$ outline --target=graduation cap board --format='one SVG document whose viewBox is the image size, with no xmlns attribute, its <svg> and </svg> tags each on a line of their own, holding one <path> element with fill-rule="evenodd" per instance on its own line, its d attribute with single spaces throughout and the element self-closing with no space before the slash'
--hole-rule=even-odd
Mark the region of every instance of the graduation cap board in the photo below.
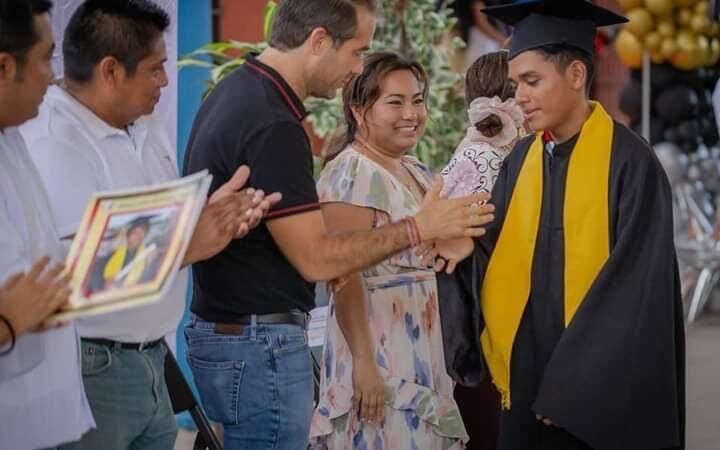
<svg viewBox="0 0 720 450">
<path fill-rule="evenodd" d="M 155 216 L 141 216 L 132 220 L 128 225 L 128 230 L 132 230 L 132 229 L 141 227 L 150 228 L 151 220 L 155 218 Z"/>
<path fill-rule="evenodd" d="M 520 3 L 485 8 L 482 12 L 506 24 L 514 27 L 511 45 L 508 57 L 511 59 L 523 52 L 547 45 L 564 44 L 572 46 L 593 54 L 594 45 L 597 27 L 619 24 L 627 22 L 626 18 L 611 11 L 584 0 L 533 0 Z"/>
</svg>

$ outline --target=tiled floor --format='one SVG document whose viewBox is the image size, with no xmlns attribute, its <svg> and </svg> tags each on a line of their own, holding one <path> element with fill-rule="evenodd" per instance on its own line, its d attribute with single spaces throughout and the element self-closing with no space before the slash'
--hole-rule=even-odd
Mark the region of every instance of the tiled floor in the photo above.
<svg viewBox="0 0 720 450">
<path fill-rule="evenodd" d="M 687 392 L 688 409 L 687 416 L 687 450 L 712 450 L 720 448 L 720 313 L 703 319 L 695 325 L 688 328 L 687 338 L 687 356 L 688 366 L 687 379 L 688 383 Z M 191 450 L 195 434 L 182 430 L 178 437 L 175 450 Z"/>
<path fill-rule="evenodd" d="M 688 450 L 712 450 L 720 448 L 720 313 L 710 317 L 704 318 L 695 325 L 688 328 L 687 353 L 688 366 L 687 379 L 688 383 L 687 392 L 688 411 L 687 416 L 687 436 Z"/>
</svg>

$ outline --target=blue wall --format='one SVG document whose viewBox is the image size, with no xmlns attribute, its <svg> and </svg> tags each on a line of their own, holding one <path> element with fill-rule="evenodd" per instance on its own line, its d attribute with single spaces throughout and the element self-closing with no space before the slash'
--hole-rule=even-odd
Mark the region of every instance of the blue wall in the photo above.
<svg viewBox="0 0 720 450">
<path fill-rule="evenodd" d="M 178 6 L 179 25 L 178 30 L 178 58 L 211 41 L 212 33 L 211 0 L 181 0 Z M 186 145 L 190 132 L 193 120 L 201 102 L 201 97 L 205 87 L 203 81 L 209 78 L 209 70 L 191 67 L 179 71 L 178 92 L 178 160 L 182 163 Z"/>
<path fill-rule="evenodd" d="M 178 4 L 178 58 L 211 41 L 212 35 L 212 11 L 211 0 L 180 0 Z M 202 94 L 204 90 L 204 80 L 209 78 L 208 70 L 193 67 L 180 70 L 178 78 L 178 160 L 182 166 L 185 150 L 195 115 L 200 106 Z M 197 395 L 190 371 L 185 358 L 185 342 L 183 328 L 189 317 L 187 308 L 177 334 L 177 355 L 180 366 Z M 185 414 L 178 417 L 178 424 L 185 428 L 195 428 L 189 415 Z M 189 308 L 190 294 L 187 301 Z"/>
</svg>

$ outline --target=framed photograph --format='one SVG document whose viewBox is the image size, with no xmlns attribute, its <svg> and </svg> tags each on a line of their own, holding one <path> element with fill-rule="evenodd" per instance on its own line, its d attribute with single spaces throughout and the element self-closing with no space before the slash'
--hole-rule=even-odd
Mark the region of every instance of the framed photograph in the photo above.
<svg viewBox="0 0 720 450">
<path fill-rule="evenodd" d="M 180 266 L 201 211 L 206 201 L 211 178 L 206 171 L 174 181 L 141 189 L 97 193 L 90 200 L 65 262 L 72 275 L 72 293 L 69 305 L 54 317 L 60 320 L 104 313 L 141 305 L 159 300 L 171 284 Z"/>
</svg>

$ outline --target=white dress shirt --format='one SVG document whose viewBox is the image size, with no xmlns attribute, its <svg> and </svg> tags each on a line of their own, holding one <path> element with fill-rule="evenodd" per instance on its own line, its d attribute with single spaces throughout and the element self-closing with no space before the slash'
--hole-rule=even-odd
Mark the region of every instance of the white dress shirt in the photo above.
<svg viewBox="0 0 720 450">
<path fill-rule="evenodd" d="M 71 325 L 48 332 L 27 334 L 18 339 L 15 349 L 8 355 L 0 358 L 0 446 L 4 450 L 27 450 L 50 447 L 76 440 L 94 424 L 84 391 L 81 377 L 79 343 L 75 325 Z M 53 223 L 48 200 L 40 178 L 17 129 L 7 129 L 0 131 L 0 284 L 12 274 L 29 269 L 33 262 L 45 255 L 50 256 L 54 262 L 61 262 L 63 254 L 57 231 Z"/>
<path fill-rule="evenodd" d="M 163 125 L 153 117 L 143 117 L 125 130 L 110 126 L 59 86 L 52 86 L 47 93 L 38 118 L 24 125 L 21 130 L 49 193 L 54 217 L 62 237 L 73 235 L 81 220 L 90 195 L 97 191 L 140 187 L 168 181 L 178 177 L 176 154 L 169 141 Z M 81 337 L 113 339 L 117 341 L 137 343 L 158 339 L 175 331 L 184 312 L 188 278 L 187 270 L 181 270 L 173 285 L 159 302 L 137 308 L 77 320 Z"/>
</svg>

